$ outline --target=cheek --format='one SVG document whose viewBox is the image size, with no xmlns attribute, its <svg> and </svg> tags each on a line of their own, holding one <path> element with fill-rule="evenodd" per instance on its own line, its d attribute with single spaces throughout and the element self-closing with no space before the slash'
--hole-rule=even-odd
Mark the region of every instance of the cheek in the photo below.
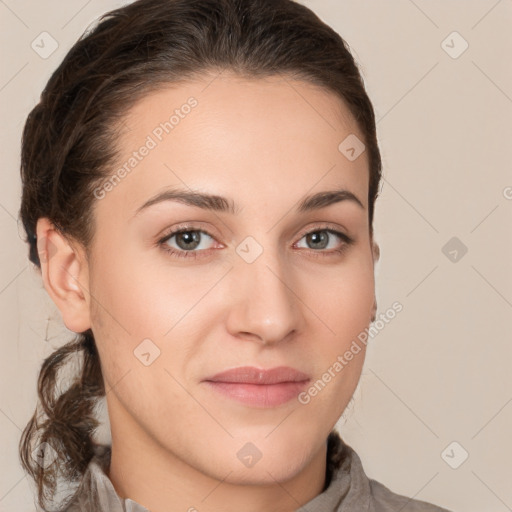
<svg viewBox="0 0 512 512">
<path fill-rule="evenodd" d="M 171 327 L 174 312 L 180 307 L 183 290 L 176 291 L 176 283 L 172 282 L 166 283 L 161 271 L 150 265 L 146 265 L 135 257 L 131 257 L 128 249 L 121 254 L 106 254 L 99 264 L 95 266 L 91 279 L 91 290 L 92 300 L 91 309 L 98 313 L 93 316 L 94 327 L 102 331 L 108 330 L 107 336 L 115 332 L 120 339 L 124 338 L 127 343 L 140 341 L 145 338 L 158 337 Z"/>
<path fill-rule="evenodd" d="M 317 318 L 318 326 L 314 350 L 310 346 L 306 347 L 311 361 L 315 361 L 314 367 L 315 379 L 305 399 L 311 400 L 314 407 L 331 411 L 333 418 L 341 415 L 357 385 L 365 359 L 366 345 L 358 338 L 369 326 L 374 299 L 374 284 L 373 263 L 366 253 L 354 253 L 353 257 L 338 267 L 335 271 L 316 280 L 316 285 L 312 286 L 313 280 L 308 278 L 305 290 L 308 305 Z"/>
<path fill-rule="evenodd" d="M 363 254 L 360 258 L 354 257 L 353 264 L 340 265 L 337 269 L 315 279 L 308 278 L 304 285 L 306 301 L 307 304 L 325 327 L 326 336 L 331 339 L 340 348 L 355 337 L 369 325 L 374 299 L 374 282 L 373 265 Z"/>
<path fill-rule="evenodd" d="M 162 286 L 155 289 L 150 277 L 150 273 L 130 259 L 127 250 L 123 254 L 105 251 L 92 270 L 90 277 L 91 303 L 91 324 L 102 363 L 106 383 L 112 386 L 130 372 L 132 377 L 143 365 L 139 359 L 142 354 L 148 352 L 153 359 L 157 354 L 159 343 L 157 339 L 165 328 L 163 324 L 165 319 L 158 320 L 158 305 L 161 300 L 158 293 Z M 147 343 L 142 348 L 147 348 L 138 355 L 137 348 L 147 339 L 155 341 L 155 346 Z"/>
<path fill-rule="evenodd" d="M 91 316 L 92 328 L 104 370 L 104 377 L 108 385 L 113 386 L 122 379 L 127 387 L 131 381 L 139 382 L 140 387 L 129 392 L 135 396 L 144 392 L 144 388 L 158 387 L 163 381 L 171 378 L 164 372 L 164 368 L 180 379 L 183 368 L 192 356 L 196 347 L 196 338 L 194 334 L 200 326 L 196 320 L 202 311 L 206 319 L 208 312 L 204 311 L 201 299 L 220 277 L 204 269 L 204 279 L 196 275 L 191 280 L 190 271 L 171 271 L 164 265 L 155 264 L 145 265 L 143 260 L 130 257 L 127 250 L 121 255 L 106 255 L 91 273 Z"/>
</svg>

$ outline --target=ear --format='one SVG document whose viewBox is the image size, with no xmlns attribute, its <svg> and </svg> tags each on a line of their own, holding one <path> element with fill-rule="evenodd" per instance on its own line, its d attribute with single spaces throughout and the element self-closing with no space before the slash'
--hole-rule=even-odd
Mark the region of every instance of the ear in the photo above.
<svg viewBox="0 0 512 512">
<path fill-rule="evenodd" d="M 372 251 L 374 263 L 378 261 L 380 257 L 380 248 L 378 244 L 373 240 L 372 241 Z"/>
<path fill-rule="evenodd" d="M 372 241 L 372 250 L 374 266 L 375 266 L 375 263 L 379 260 L 380 256 L 380 248 L 378 244 L 373 240 Z M 374 303 L 372 309 L 372 315 L 371 320 L 372 322 L 376 320 L 377 302 L 375 297 L 374 299 Z"/>
<path fill-rule="evenodd" d="M 58 308 L 62 316 L 65 326 L 70 330 L 78 333 L 83 332 L 90 328 L 90 315 L 88 285 L 89 287 L 88 267 L 83 248 L 78 244 L 71 244 L 67 238 L 55 228 L 49 219 L 39 217 L 36 228 L 38 253 L 41 264 L 41 273 L 45 289 Z"/>
</svg>

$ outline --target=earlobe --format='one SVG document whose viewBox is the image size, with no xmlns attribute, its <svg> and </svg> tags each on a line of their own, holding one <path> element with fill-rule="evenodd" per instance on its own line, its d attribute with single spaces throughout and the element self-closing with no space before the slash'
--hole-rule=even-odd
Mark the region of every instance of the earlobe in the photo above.
<svg viewBox="0 0 512 512">
<path fill-rule="evenodd" d="M 60 311 L 65 325 L 68 329 L 74 332 L 83 332 L 90 328 L 90 315 L 88 286 L 89 286 L 87 262 L 80 247 L 73 247 L 65 236 L 56 229 L 48 218 L 39 218 L 37 224 L 37 247 L 41 265 L 41 273 L 45 289 Z"/>
<path fill-rule="evenodd" d="M 371 317 L 371 322 L 374 322 L 376 318 L 377 304 L 377 302 L 375 298 L 374 301 L 372 308 Z"/>
<path fill-rule="evenodd" d="M 378 261 L 380 257 L 380 248 L 376 241 L 372 241 L 372 250 L 374 262 Z"/>
</svg>

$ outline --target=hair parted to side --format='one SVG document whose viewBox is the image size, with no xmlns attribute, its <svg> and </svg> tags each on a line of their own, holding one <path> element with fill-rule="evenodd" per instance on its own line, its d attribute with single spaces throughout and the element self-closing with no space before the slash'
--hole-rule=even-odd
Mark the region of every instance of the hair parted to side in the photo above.
<svg viewBox="0 0 512 512">
<path fill-rule="evenodd" d="M 95 232 L 92 208 L 95 199 L 93 191 L 112 172 L 117 153 L 116 134 L 124 115 L 143 95 L 171 83 L 185 82 L 205 72 L 235 71 L 243 77 L 254 78 L 280 74 L 321 86 L 337 95 L 347 105 L 363 135 L 369 160 L 369 191 L 368 200 L 370 235 L 373 236 L 373 214 L 381 177 L 381 159 L 377 141 L 374 111 L 355 61 L 343 39 L 306 7 L 291 0 L 140 0 L 106 14 L 76 42 L 49 80 L 38 103 L 28 116 L 23 132 L 21 162 L 22 194 L 20 213 L 29 246 L 29 259 L 40 269 L 35 227 L 39 218 L 46 216 L 65 237 L 80 243 L 87 250 Z M 93 455 L 93 434 L 98 425 L 93 413 L 94 404 L 105 392 L 99 358 L 90 328 L 44 360 L 38 380 L 38 408 L 22 434 L 19 447 L 21 462 L 37 485 L 39 505 L 44 509 L 54 499 L 57 476 L 74 484 L 79 481 Z M 58 369 L 79 355 L 82 359 L 81 373 L 67 390 L 58 395 Z M 49 444 L 59 455 L 54 463 L 45 468 L 32 455 L 34 448 Z"/>
</svg>

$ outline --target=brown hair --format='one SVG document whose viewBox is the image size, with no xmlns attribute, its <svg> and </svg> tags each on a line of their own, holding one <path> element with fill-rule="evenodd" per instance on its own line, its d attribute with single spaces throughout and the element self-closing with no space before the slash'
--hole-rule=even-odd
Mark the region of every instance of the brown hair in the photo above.
<svg viewBox="0 0 512 512">
<path fill-rule="evenodd" d="M 23 132 L 21 161 L 22 197 L 20 214 L 27 236 L 30 261 L 40 268 L 35 227 L 39 218 L 47 217 L 64 236 L 81 244 L 87 251 L 95 230 L 92 208 L 95 199 L 93 191 L 111 171 L 117 155 L 116 133 L 126 111 L 145 94 L 166 84 L 185 81 L 208 71 L 232 70 L 245 77 L 254 78 L 282 74 L 321 86 L 335 93 L 346 104 L 363 134 L 369 161 L 368 211 L 371 237 L 375 202 L 381 178 L 381 158 L 377 142 L 374 112 L 356 63 L 343 39 L 307 8 L 291 0 L 139 0 L 106 14 L 76 42 L 49 80 L 38 103 L 28 116 Z M 23 466 L 36 482 L 40 507 L 54 498 L 58 475 L 70 483 L 79 481 L 94 454 L 93 434 L 98 424 L 94 414 L 94 405 L 105 393 L 100 364 L 93 334 L 90 328 L 44 360 L 38 381 L 38 408 L 24 430 L 20 442 L 20 456 Z M 59 369 L 78 356 L 81 352 L 81 372 L 67 389 L 59 394 L 57 385 Z M 35 447 L 50 445 L 58 455 L 57 460 L 46 468 L 32 456 Z"/>
</svg>

